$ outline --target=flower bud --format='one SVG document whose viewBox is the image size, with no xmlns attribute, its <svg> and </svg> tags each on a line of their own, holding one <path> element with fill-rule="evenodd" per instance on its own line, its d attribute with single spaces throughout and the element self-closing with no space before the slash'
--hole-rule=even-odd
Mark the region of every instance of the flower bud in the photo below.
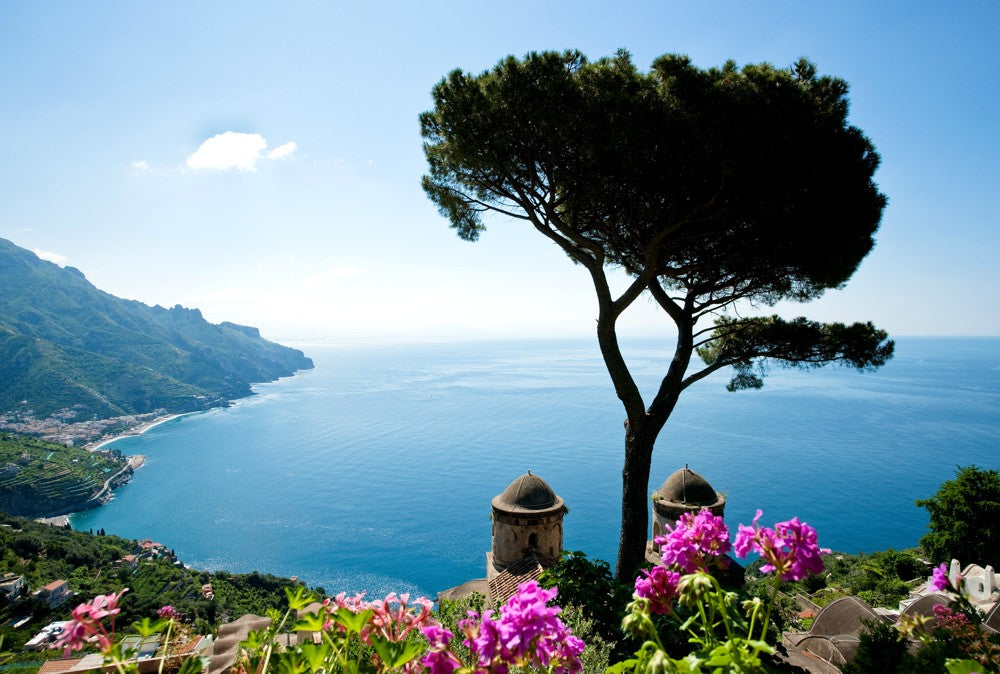
<svg viewBox="0 0 1000 674">
<path fill-rule="evenodd" d="M 656 649 L 649 661 L 645 669 L 646 674 L 665 674 L 669 672 L 675 671 L 672 667 L 670 661 L 665 652 L 659 649 Z"/>
<path fill-rule="evenodd" d="M 678 585 L 679 597 L 679 602 L 683 605 L 689 607 L 696 607 L 702 600 L 705 596 L 713 590 L 713 583 L 711 577 L 707 574 L 700 572 L 694 574 L 690 574 L 683 577 Z"/>
<path fill-rule="evenodd" d="M 647 636 L 653 633 L 655 629 L 648 611 L 648 601 L 641 598 L 636 598 L 627 605 L 627 612 L 622 621 L 622 630 L 634 636 Z"/>
</svg>

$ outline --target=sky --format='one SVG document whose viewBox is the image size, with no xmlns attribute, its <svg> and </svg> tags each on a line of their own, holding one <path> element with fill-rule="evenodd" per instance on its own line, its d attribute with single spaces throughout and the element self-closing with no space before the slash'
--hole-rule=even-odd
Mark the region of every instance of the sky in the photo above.
<svg viewBox="0 0 1000 674">
<path fill-rule="evenodd" d="M 430 88 L 453 68 L 479 73 L 509 54 L 575 48 L 596 59 L 626 48 L 642 70 L 664 53 L 685 53 L 699 66 L 766 61 L 783 67 L 806 55 L 823 73 L 844 78 L 851 85 L 851 123 L 865 131 L 883 158 L 875 180 L 889 199 L 875 248 L 846 287 L 807 305 L 778 306 L 780 313 L 830 321 L 870 320 L 894 335 L 1000 335 L 998 196 L 1000 192 L 1000 68 L 1000 4 L 991 2 L 591 2 L 261 2 L 79 3 L 5 0 L 0 11 L 0 236 L 53 261 L 80 269 L 97 287 L 118 296 L 160 305 L 198 307 L 211 322 L 231 321 L 259 327 L 265 337 L 282 341 L 372 338 L 462 338 L 593 335 L 596 303 L 588 274 L 521 222 L 494 219 L 476 244 L 460 240 L 419 187 L 426 166 L 416 117 L 431 107 Z M 668 320 L 643 298 L 622 318 L 621 335 L 670 335 Z"/>
</svg>

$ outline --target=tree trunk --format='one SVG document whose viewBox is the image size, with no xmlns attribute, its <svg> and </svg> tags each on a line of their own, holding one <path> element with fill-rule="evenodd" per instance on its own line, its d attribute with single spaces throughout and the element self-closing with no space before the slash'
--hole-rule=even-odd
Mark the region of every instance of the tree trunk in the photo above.
<svg viewBox="0 0 1000 674">
<path fill-rule="evenodd" d="M 631 582 L 644 562 L 649 521 L 649 477 L 653 450 L 656 439 L 676 405 L 682 390 L 682 381 L 693 351 L 692 320 L 678 320 L 678 340 L 673 359 L 654 399 L 645 414 L 625 423 L 625 454 L 622 475 L 622 523 L 616 571 L 618 581 Z"/>
<path fill-rule="evenodd" d="M 636 430 L 626 421 L 625 454 L 622 475 L 622 518 L 620 539 L 616 569 L 616 578 L 621 581 L 631 583 L 645 560 L 645 553 L 649 520 L 648 504 L 650 499 L 647 493 L 651 460 L 656 434 L 651 434 L 644 428 Z"/>
</svg>

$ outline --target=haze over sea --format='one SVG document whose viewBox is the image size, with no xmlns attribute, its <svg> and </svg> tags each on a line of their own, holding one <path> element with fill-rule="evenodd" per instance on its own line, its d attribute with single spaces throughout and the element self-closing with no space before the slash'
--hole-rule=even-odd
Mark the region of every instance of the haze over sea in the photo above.
<svg viewBox="0 0 1000 674">
<path fill-rule="evenodd" d="M 297 344 L 316 362 L 316 369 L 254 388 L 257 394 L 227 408 L 184 416 L 112 445 L 124 453 L 147 455 L 147 462 L 105 507 L 72 517 L 73 528 L 159 540 L 196 568 L 295 575 L 330 592 L 368 590 L 372 596 L 395 590 L 429 595 L 485 573 L 485 554 L 490 544 L 490 499 L 527 469 L 542 476 L 567 503 L 564 546 L 613 562 L 617 545 L 624 414 L 592 340 L 447 343 Z M 914 546 L 925 530 L 927 517 L 913 502 L 928 496 L 961 465 L 1000 466 L 1000 338 L 904 338 L 897 341 L 897 356 L 876 374 L 831 367 L 815 371 L 773 370 L 761 391 L 725 392 L 726 374 L 718 373 L 687 390 L 659 439 L 654 456 L 650 491 L 686 462 L 728 496 L 727 523 L 749 523 L 759 506 L 766 524 L 796 516 L 818 528 L 821 545 L 848 552 Z M 647 402 L 670 357 L 660 341 L 636 340 L 623 344 Z"/>
</svg>

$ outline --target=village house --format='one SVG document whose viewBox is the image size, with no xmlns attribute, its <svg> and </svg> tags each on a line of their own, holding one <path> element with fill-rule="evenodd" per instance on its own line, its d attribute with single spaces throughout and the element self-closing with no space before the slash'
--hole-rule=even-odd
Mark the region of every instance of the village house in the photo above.
<svg viewBox="0 0 1000 674">
<path fill-rule="evenodd" d="M 127 568 L 133 572 L 137 569 L 139 560 L 138 556 L 134 554 L 128 554 L 117 561 L 118 565 Z"/>
<path fill-rule="evenodd" d="M 41 589 L 32 594 L 32 596 L 46 602 L 50 609 L 55 609 L 62 605 L 75 595 L 71 593 L 65 580 L 54 580 Z"/>
<path fill-rule="evenodd" d="M 125 637 L 122 642 L 125 648 L 133 651 L 134 655 L 126 662 L 135 665 L 139 674 L 150 674 L 161 671 L 161 662 L 164 656 L 160 648 L 161 635 L 158 634 L 145 638 L 134 635 Z M 39 670 L 39 674 L 63 674 L 69 672 L 77 673 L 109 671 L 115 669 L 104 665 L 102 653 L 94 653 L 75 658 L 59 659 L 46 661 Z M 170 661 L 175 664 L 178 657 L 210 654 L 213 643 L 213 637 L 197 635 L 180 645 L 170 645 Z"/>
<path fill-rule="evenodd" d="M 150 559 L 154 559 L 163 556 L 168 556 L 168 550 L 166 546 L 161 543 L 153 541 L 149 539 L 145 539 L 138 543 L 138 549 L 134 552 L 139 558 Z"/>
<path fill-rule="evenodd" d="M 24 576 L 9 573 L 0 578 L 0 596 L 2 596 L 9 602 L 15 601 L 25 593 L 26 587 Z"/>
<path fill-rule="evenodd" d="M 45 626 L 33 637 L 24 644 L 23 649 L 27 651 L 41 651 L 49 649 L 56 641 L 69 621 L 57 621 Z"/>
</svg>

